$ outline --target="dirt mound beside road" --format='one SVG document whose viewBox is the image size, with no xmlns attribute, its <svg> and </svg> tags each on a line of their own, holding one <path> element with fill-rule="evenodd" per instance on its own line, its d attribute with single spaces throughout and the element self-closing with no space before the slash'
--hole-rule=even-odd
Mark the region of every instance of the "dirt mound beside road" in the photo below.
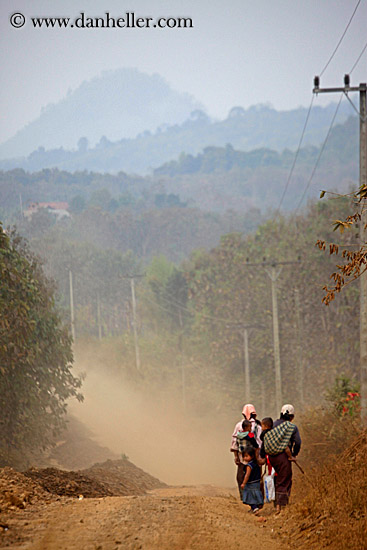
<svg viewBox="0 0 367 550">
<path fill-rule="evenodd" d="M 25 472 L 25 476 L 37 483 L 45 490 L 51 493 L 61 496 L 80 496 L 92 498 L 93 497 L 113 496 L 113 492 L 107 485 L 89 477 L 80 472 L 66 471 L 60 470 L 56 468 L 46 468 L 44 469 L 32 468 Z"/>
<path fill-rule="evenodd" d="M 142 470 L 127 460 L 108 460 L 105 462 L 97 464 L 85 470 L 80 470 L 76 472 L 60 470 L 56 468 L 46 468 L 44 469 L 32 468 L 26 471 L 24 475 L 30 478 L 48 492 L 62 496 L 82 496 L 87 498 L 91 498 L 111 496 L 117 496 L 140 495 L 145 494 L 147 490 L 166 486 L 165 484 Z"/>
<path fill-rule="evenodd" d="M 21 509 L 25 508 L 28 504 L 32 504 L 41 501 L 43 502 L 52 500 L 52 495 L 46 491 L 37 482 L 9 467 L 0 468 L 0 512 L 3 513 L 12 510 Z"/>
<path fill-rule="evenodd" d="M 108 460 L 102 463 L 98 463 L 83 471 L 88 476 L 103 483 L 107 484 L 115 496 L 141 495 L 146 493 L 146 491 L 153 489 L 166 487 L 167 485 L 134 465 L 128 459 L 123 460 Z"/>
</svg>

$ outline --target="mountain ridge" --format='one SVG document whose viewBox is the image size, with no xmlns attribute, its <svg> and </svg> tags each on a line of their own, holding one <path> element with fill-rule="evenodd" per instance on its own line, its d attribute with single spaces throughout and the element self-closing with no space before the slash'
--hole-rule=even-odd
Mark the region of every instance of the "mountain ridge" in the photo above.
<svg viewBox="0 0 367 550">
<path fill-rule="evenodd" d="M 156 73 L 149 75 L 134 68 L 123 68 L 105 72 L 87 81 L 83 81 L 75 90 L 68 92 L 64 98 L 43 108 L 39 116 L 17 132 L 13 137 L 0 144 L 0 159 L 27 155 L 39 147 L 49 148 L 62 147 L 75 147 L 81 137 L 85 137 L 94 144 L 107 135 L 109 139 L 120 139 L 124 137 L 134 137 L 140 132 L 147 130 L 154 130 L 162 123 L 172 124 L 184 121 L 194 109 L 202 108 L 201 104 L 188 94 L 175 91 L 164 78 Z"/>
<path fill-rule="evenodd" d="M 182 153 L 197 155 L 207 146 L 223 147 L 229 144 L 240 151 L 249 151 L 261 148 L 268 148 L 279 152 L 285 149 L 296 149 L 306 116 L 307 109 L 302 107 L 288 111 L 278 111 L 266 105 L 257 105 L 246 110 L 241 107 L 235 107 L 231 109 L 227 118 L 219 121 L 213 120 L 200 109 L 194 110 L 188 118 L 180 124 L 162 125 L 153 133 L 147 129 L 134 138 L 126 138 L 113 142 L 103 136 L 94 148 L 89 148 L 86 140 L 79 140 L 79 150 L 66 150 L 62 148 L 47 150 L 41 146 L 27 157 L 0 161 L 0 169 L 7 170 L 19 167 L 29 171 L 37 171 L 42 169 L 55 167 L 66 171 L 87 170 L 114 173 L 121 171 L 143 175 L 176 158 Z M 304 146 L 310 145 L 317 146 L 323 141 L 328 130 L 335 110 L 334 103 L 324 107 L 315 106 L 311 114 L 303 142 Z M 352 112 L 349 104 L 342 104 L 339 110 L 337 122 L 343 123 Z"/>
</svg>

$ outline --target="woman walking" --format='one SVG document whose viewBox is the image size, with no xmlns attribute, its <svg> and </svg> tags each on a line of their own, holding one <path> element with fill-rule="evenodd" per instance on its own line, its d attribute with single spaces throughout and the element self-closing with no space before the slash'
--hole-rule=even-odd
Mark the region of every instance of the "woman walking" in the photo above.
<svg viewBox="0 0 367 550">
<path fill-rule="evenodd" d="M 292 485 L 292 460 L 288 457 L 286 450 L 275 455 L 268 455 L 270 463 L 276 472 L 275 481 L 275 502 L 278 513 L 288 504 Z M 290 438 L 289 446 L 293 459 L 299 454 L 301 446 L 301 438 L 297 426 L 294 426 L 293 432 Z M 294 415 L 294 408 L 291 404 L 287 404 L 282 407 L 281 411 L 280 418 L 274 422 L 274 428 L 275 428 L 285 422 L 288 421 L 293 423 Z"/>
<path fill-rule="evenodd" d="M 261 426 L 260 422 L 256 418 L 257 414 L 255 408 L 253 404 L 247 404 L 243 406 L 242 413 L 243 419 L 235 425 L 232 437 L 230 450 L 234 455 L 234 461 L 237 467 L 236 479 L 239 491 L 240 497 L 242 500 L 242 490 L 241 485 L 245 476 L 244 468 L 244 464 L 240 457 L 238 453 L 237 434 L 243 431 L 242 427 L 242 423 L 244 419 L 251 421 L 251 431 L 254 435 L 259 446 L 261 446 L 261 441 L 260 437 L 261 433 Z"/>
</svg>

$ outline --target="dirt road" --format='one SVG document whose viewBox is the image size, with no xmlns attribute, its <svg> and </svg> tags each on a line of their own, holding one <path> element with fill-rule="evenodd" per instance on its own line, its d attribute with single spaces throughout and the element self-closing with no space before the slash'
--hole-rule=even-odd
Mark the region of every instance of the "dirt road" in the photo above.
<svg viewBox="0 0 367 550">
<path fill-rule="evenodd" d="M 107 550 L 124 549 L 139 550 L 182 550 L 186 549 L 237 550 L 242 547 L 266 550 L 284 550 L 284 546 L 272 536 L 272 529 L 268 522 L 247 513 L 247 508 L 229 491 L 209 486 L 197 487 L 173 487 L 153 490 L 147 495 L 136 497 L 109 497 L 97 499 L 68 499 L 41 506 L 35 506 L 16 514 L 9 522 L 9 529 L 0 535 L 0 548 L 9 548 L 26 550 Z M 264 517 L 269 517 L 272 511 L 268 504 L 264 510 Z"/>
</svg>

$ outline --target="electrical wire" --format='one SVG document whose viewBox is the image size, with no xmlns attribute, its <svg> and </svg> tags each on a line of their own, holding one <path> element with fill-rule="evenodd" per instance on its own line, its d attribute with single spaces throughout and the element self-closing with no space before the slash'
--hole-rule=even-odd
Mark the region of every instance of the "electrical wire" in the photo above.
<svg viewBox="0 0 367 550">
<path fill-rule="evenodd" d="M 350 74 L 352 73 L 359 62 L 367 47 L 367 41 L 363 48 L 361 52 L 349 73 Z"/>
<path fill-rule="evenodd" d="M 193 316 L 197 314 L 204 318 L 215 322 L 224 323 L 229 326 L 238 326 L 239 324 L 238 322 L 234 322 L 230 320 L 201 313 L 196 311 L 194 312 L 185 306 L 181 305 L 182 304 L 175 303 L 161 296 L 160 299 L 173 306 L 178 310 L 186 311 Z M 171 313 L 171 311 L 164 307 L 159 304 L 158 302 L 154 301 L 145 295 L 144 299 L 146 299 L 151 303 L 166 312 Z"/>
<path fill-rule="evenodd" d="M 325 148 L 327 142 L 334 124 L 338 111 L 344 95 L 345 94 L 341 93 L 340 98 L 333 116 L 326 136 L 321 148 L 312 172 L 305 189 L 293 215 L 294 216 L 296 215 L 304 199 L 313 179 L 315 173 L 320 160 Z"/>
<path fill-rule="evenodd" d="M 290 172 L 288 176 L 284 190 L 279 204 L 277 210 L 275 214 L 275 219 L 279 215 L 282 204 L 287 192 L 291 178 L 292 178 L 293 173 L 296 163 L 300 150 L 303 140 L 305 132 L 308 122 L 312 108 L 314 99 L 314 93 L 312 96 L 310 104 L 302 132 L 298 146 L 291 168 Z"/>
<path fill-rule="evenodd" d="M 337 114 L 342 100 L 345 93 L 342 93 L 333 116 L 328 132 L 321 148 L 317 159 L 310 178 L 295 211 L 294 210 L 293 216 L 296 215 L 301 205 L 310 186 L 318 165 L 324 150 L 334 124 L 335 120 Z M 350 75 L 357 65 L 365 51 L 367 47 L 367 43 L 366 43 L 353 66 L 349 72 Z M 353 15 L 358 7 L 359 3 L 358 3 L 353 14 Z M 347 94 L 348 99 L 352 104 L 355 107 L 348 96 Z M 357 113 L 359 113 L 357 109 Z"/>
<path fill-rule="evenodd" d="M 320 74 L 320 78 L 323 75 L 326 69 L 329 65 L 343 40 L 346 33 L 350 25 L 359 6 L 362 0 L 358 0 L 357 5 L 356 5 L 351 17 L 342 35 L 335 48 L 326 64 L 322 70 Z"/>
<path fill-rule="evenodd" d="M 312 98 L 306 118 L 298 146 L 286 183 L 281 199 L 275 214 L 274 219 L 278 216 L 289 186 L 294 170 L 300 150 L 310 115 L 313 106 L 314 94 L 312 94 Z M 359 0 L 343 33 L 335 48 L 320 74 L 321 77 L 333 58 L 341 43 L 349 27 L 362 0 Z M 341 102 L 340 100 L 335 113 L 325 141 L 322 147 L 322 151 L 317 160 L 309 182 L 306 189 L 296 210 L 297 213 L 304 196 L 307 191 L 312 180 L 323 150 L 325 146 Z M 366 43 L 353 66 L 349 72 L 351 74 L 359 62 L 367 47 L 367 43 Z"/>
</svg>

